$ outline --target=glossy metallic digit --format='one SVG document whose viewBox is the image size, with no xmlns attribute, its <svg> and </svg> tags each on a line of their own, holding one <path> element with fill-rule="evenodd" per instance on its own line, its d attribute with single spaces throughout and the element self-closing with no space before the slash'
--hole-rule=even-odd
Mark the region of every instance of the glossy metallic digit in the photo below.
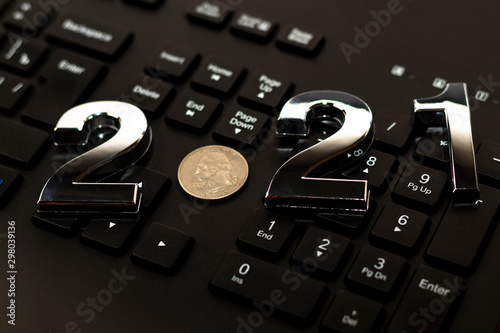
<svg viewBox="0 0 500 333">
<path fill-rule="evenodd" d="M 93 130 L 103 127 L 112 127 L 118 130 L 116 134 L 107 141 L 70 161 L 57 170 L 53 176 L 47 181 L 38 201 L 38 211 L 43 212 L 78 212 L 82 213 L 113 212 L 133 213 L 138 211 L 140 203 L 141 193 L 140 184 L 130 183 L 112 183 L 98 182 L 109 176 L 127 168 L 141 158 L 149 148 L 151 137 L 146 118 L 140 109 L 127 103 L 111 101 L 100 101 L 79 105 L 67 111 L 60 119 L 55 129 L 55 141 L 56 145 L 85 144 L 89 135 Z"/>
<path fill-rule="evenodd" d="M 265 198 L 266 207 L 316 209 L 348 211 L 366 211 L 369 206 L 369 191 L 365 180 L 355 180 L 307 177 L 314 171 L 322 170 L 325 175 L 336 171 L 356 160 L 367 151 L 373 139 L 372 114 L 368 106 L 360 99 L 352 95 L 335 91 L 314 91 L 301 94 L 291 99 L 284 105 L 278 120 L 278 136 L 307 136 L 312 121 L 319 118 L 330 118 L 335 119 L 341 123 L 341 128 L 330 137 L 290 158 L 276 173 L 271 182 Z"/>
<path fill-rule="evenodd" d="M 433 127 L 447 127 L 449 140 L 448 146 L 449 150 L 451 169 L 453 192 L 453 200 L 455 204 L 476 204 L 479 198 L 479 192 L 476 167 L 474 147 L 471 124 L 470 110 L 467 95 L 467 89 L 465 83 L 449 83 L 440 95 L 430 98 L 420 99 L 414 100 L 414 122 L 416 126 Z"/>
</svg>

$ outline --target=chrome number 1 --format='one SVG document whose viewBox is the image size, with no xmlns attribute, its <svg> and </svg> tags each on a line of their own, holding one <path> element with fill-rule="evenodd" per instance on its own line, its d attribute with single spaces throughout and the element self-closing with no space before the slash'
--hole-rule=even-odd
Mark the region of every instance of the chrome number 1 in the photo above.
<svg viewBox="0 0 500 333">
<path fill-rule="evenodd" d="M 308 177 L 313 171 L 324 170 L 325 175 L 339 170 L 362 157 L 370 147 L 373 139 L 373 118 L 372 113 L 367 104 L 357 97 L 349 94 L 335 91 L 312 91 L 295 96 L 285 104 L 278 118 L 278 135 L 285 137 L 302 137 L 307 136 L 312 121 L 319 118 L 328 118 L 337 120 L 341 125 L 340 129 L 330 137 L 297 154 L 284 163 L 275 174 L 270 184 L 265 197 L 265 205 L 269 208 L 287 208 L 316 209 L 363 212 L 369 208 L 369 192 L 366 180 L 355 180 Z"/>
<path fill-rule="evenodd" d="M 38 203 L 38 212 L 47 212 L 98 213 L 102 212 L 125 213 L 134 213 L 139 210 L 141 195 L 141 184 L 133 183 L 106 183 L 105 178 L 129 167 L 141 158 L 149 148 L 151 140 L 151 135 L 146 118 L 140 109 L 127 103 L 111 101 L 100 101 L 83 104 L 75 107 L 63 114 L 56 126 L 54 139 L 56 145 L 85 144 L 90 133 L 95 130 L 102 127 L 111 127 L 117 130 L 116 134 L 107 141 L 80 155 L 61 166 L 46 183 L 41 193 Z"/>
<path fill-rule="evenodd" d="M 414 100 L 414 111 L 413 118 L 415 126 L 425 127 L 446 127 L 448 132 L 448 142 L 452 180 L 453 202 L 460 205 L 477 204 L 479 197 L 479 193 L 475 157 L 474 146 L 472 134 L 470 110 L 467 95 L 467 89 L 465 83 L 449 83 L 440 95 L 434 97 Z"/>
</svg>

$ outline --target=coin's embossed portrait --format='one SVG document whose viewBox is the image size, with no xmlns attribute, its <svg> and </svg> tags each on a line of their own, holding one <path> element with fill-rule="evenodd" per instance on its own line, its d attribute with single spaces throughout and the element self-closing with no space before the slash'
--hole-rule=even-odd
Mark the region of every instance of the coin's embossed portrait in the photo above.
<svg viewBox="0 0 500 333">
<path fill-rule="evenodd" d="M 199 182 L 197 185 L 201 185 L 206 188 L 208 193 L 214 193 L 225 190 L 227 188 L 236 184 L 238 180 L 237 176 L 232 176 L 231 173 L 232 166 L 228 158 L 223 153 L 217 152 L 209 152 L 200 158 L 195 174 Z"/>
</svg>

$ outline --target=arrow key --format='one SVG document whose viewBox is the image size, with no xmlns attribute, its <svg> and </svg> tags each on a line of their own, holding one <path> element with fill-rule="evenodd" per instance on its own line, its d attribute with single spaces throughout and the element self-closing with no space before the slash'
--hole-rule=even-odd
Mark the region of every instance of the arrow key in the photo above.
<svg viewBox="0 0 500 333">
<path fill-rule="evenodd" d="M 391 250 L 408 253 L 415 251 L 428 226 L 428 216 L 419 212 L 393 203 L 389 203 L 384 208 L 378 218 L 374 227 L 371 232 L 371 237 L 377 242 Z"/>
<path fill-rule="evenodd" d="M 310 227 L 307 231 L 294 252 L 291 259 L 300 266 L 292 266 L 292 267 L 309 274 L 332 278 L 336 274 L 343 265 L 349 254 L 352 246 L 349 239 L 320 228 L 314 227 Z"/>
<path fill-rule="evenodd" d="M 134 263 L 159 271 L 166 274 L 171 274 L 178 270 L 181 264 L 192 247 L 194 240 L 190 235 L 172 228 L 154 222 L 148 229 L 142 237 L 133 252 L 131 258 Z"/>
<path fill-rule="evenodd" d="M 140 226 L 140 221 L 138 217 L 137 218 L 119 219 L 91 219 L 85 228 L 82 234 L 82 242 L 97 249 L 108 252 L 114 255 L 122 254 L 130 244 Z"/>
<path fill-rule="evenodd" d="M 373 149 L 367 153 L 365 158 L 354 167 L 348 170 L 344 174 L 345 176 L 357 179 L 367 180 L 370 186 L 376 189 L 381 189 L 391 181 L 393 169 L 396 164 L 396 158 L 392 155 Z"/>
</svg>

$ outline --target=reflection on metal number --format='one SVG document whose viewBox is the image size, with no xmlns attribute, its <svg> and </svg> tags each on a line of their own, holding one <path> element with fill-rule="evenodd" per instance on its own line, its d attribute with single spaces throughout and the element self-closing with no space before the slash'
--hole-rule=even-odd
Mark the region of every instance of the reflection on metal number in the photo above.
<svg viewBox="0 0 500 333">
<path fill-rule="evenodd" d="M 113 128 L 117 131 L 110 139 L 71 160 L 58 169 L 46 183 L 41 193 L 38 203 L 38 212 L 49 212 L 98 213 L 102 212 L 125 213 L 134 213 L 139 211 L 141 195 L 141 184 L 133 183 L 106 183 L 106 178 L 127 168 L 139 160 L 147 151 L 151 142 L 151 132 L 148 128 L 147 120 L 140 109 L 127 103 L 111 101 L 99 101 L 79 105 L 67 111 L 59 120 L 54 131 L 55 145 L 86 145 L 89 136 L 94 130 L 105 127 Z"/>
<path fill-rule="evenodd" d="M 465 83 L 449 83 L 445 88 L 443 92 L 439 95 L 434 97 L 414 100 L 414 112 L 413 117 L 414 125 L 422 127 L 446 127 L 448 132 L 449 151 L 451 168 L 452 182 L 453 200 L 455 204 L 465 205 L 478 203 L 479 197 L 479 193 L 473 140 L 472 135 L 470 109 L 467 94 L 467 89 Z"/>
<path fill-rule="evenodd" d="M 290 208 L 353 211 L 362 212 L 367 210 L 369 206 L 369 192 L 366 180 L 356 180 L 321 178 L 325 175 L 338 171 L 362 157 L 371 145 L 373 138 L 373 118 L 372 113 L 367 104 L 357 97 L 346 93 L 334 91 L 312 91 L 295 96 L 284 105 L 278 120 L 278 135 L 285 137 L 307 137 L 312 121 L 319 118 L 333 119 L 341 123 L 341 128 L 330 137 L 297 154 L 284 163 L 275 174 L 270 184 L 265 197 L 265 205 L 269 208 Z M 318 178 L 310 176 L 313 171 L 317 174 L 323 172 Z"/>
</svg>

